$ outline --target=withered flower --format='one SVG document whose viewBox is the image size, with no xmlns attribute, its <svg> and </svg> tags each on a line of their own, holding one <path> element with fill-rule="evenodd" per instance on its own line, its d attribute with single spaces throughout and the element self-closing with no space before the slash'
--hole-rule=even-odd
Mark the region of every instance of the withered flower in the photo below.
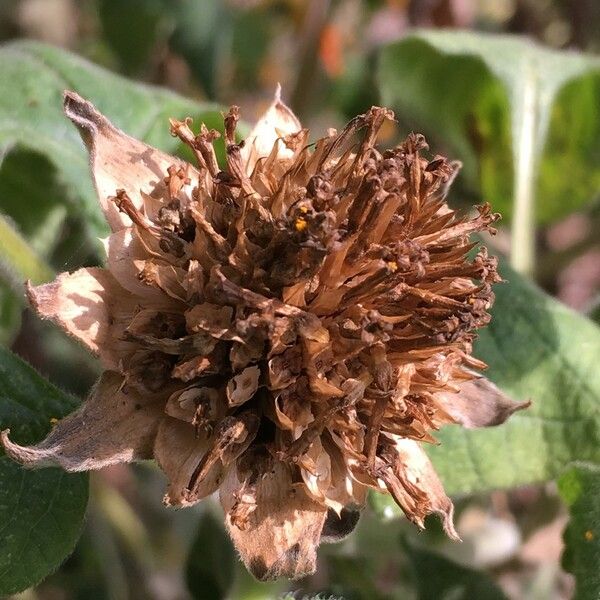
<svg viewBox="0 0 600 600">
<path fill-rule="evenodd" d="M 393 113 L 377 106 L 352 120 L 340 133 L 331 130 L 314 144 L 279 94 L 244 143 L 236 142 L 237 106 L 224 117 L 226 164 L 220 167 L 213 144 L 219 134 L 202 126 L 196 135 L 189 121 L 171 121 L 171 131 L 195 154 L 196 167 L 126 136 L 77 93 L 66 92 L 65 112 L 79 129 L 88 148 L 99 201 L 113 233 L 106 239 L 107 266 L 62 274 L 53 283 L 27 288 L 30 301 L 41 317 L 51 319 L 100 357 L 105 371 L 81 408 L 57 424 L 44 441 L 33 447 L 20 447 L 1 434 L 7 454 L 27 467 L 58 465 L 69 471 L 96 469 L 115 463 L 155 458 L 169 481 L 164 503 L 186 507 L 219 490 L 228 530 L 247 568 L 258 578 L 299 577 L 314 571 L 318 543 L 338 539 L 353 528 L 368 489 L 390 493 L 411 521 L 422 527 L 427 514 L 438 513 L 450 538 L 458 538 L 452 523 L 453 508 L 421 444 L 435 441 L 431 432 L 450 422 L 470 427 L 496 425 L 525 404 L 514 403 L 476 372 L 486 366 L 471 355 L 475 329 L 488 324 L 493 282 L 499 281 L 495 262 L 483 248 L 470 260 L 470 233 L 489 230 L 498 216 L 483 204 L 472 218 L 460 216 L 448 207 L 444 196 L 459 166 L 439 156 L 427 160 L 425 138 L 412 134 L 402 144 L 382 153 L 374 147 L 379 128 Z"/>
</svg>

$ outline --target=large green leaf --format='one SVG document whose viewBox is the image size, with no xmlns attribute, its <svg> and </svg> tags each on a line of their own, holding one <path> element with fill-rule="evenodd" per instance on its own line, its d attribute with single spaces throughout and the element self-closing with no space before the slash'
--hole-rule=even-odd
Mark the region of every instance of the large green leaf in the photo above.
<svg viewBox="0 0 600 600">
<path fill-rule="evenodd" d="M 89 172 L 88 159 L 76 129 L 62 114 L 62 94 L 65 89 L 72 89 L 90 100 L 119 127 L 131 135 L 169 152 L 175 152 L 179 146 L 178 141 L 169 134 L 168 117 L 182 118 L 189 115 L 213 128 L 221 124 L 220 114 L 214 105 L 199 104 L 165 90 L 128 81 L 60 49 L 29 41 L 18 41 L 0 47 L 0 81 L 10 82 L 0 96 L 0 157 L 15 149 L 37 153 L 49 161 L 60 179 L 73 193 L 67 200 L 72 213 L 82 215 L 95 234 L 103 234 L 106 226 L 98 208 Z M 22 188 L 21 202 L 31 206 L 31 200 L 26 194 L 26 188 Z M 35 175 L 35 163 L 29 165 L 31 177 Z M 0 210 L 4 210 L 4 202 L 0 197 Z"/>
<path fill-rule="evenodd" d="M 577 577 L 575 599 L 580 600 L 597 600 L 600 596 L 600 468 L 596 465 L 577 463 L 570 467 L 560 478 L 558 482 L 560 494 L 569 508 L 571 519 L 564 533 L 565 549 L 562 559 L 563 567 Z"/>
<path fill-rule="evenodd" d="M 532 260 L 534 203 L 540 221 L 547 222 L 569 213 L 593 198 L 600 186 L 600 114 L 597 109 L 600 99 L 600 58 L 573 52 L 562 52 L 546 49 L 524 38 L 464 32 L 417 30 L 403 40 L 386 48 L 381 55 L 378 76 L 383 102 L 393 107 L 411 128 L 419 128 L 448 146 L 448 150 L 465 163 L 465 174 L 473 190 L 490 201 L 507 216 L 515 215 L 514 246 L 523 257 L 524 264 Z"/>
<path fill-rule="evenodd" d="M 57 469 L 30 471 L 23 469 L 4 456 L 0 456 L 0 596 L 15 593 L 35 584 L 57 568 L 72 551 L 80 533 L 87 503 L 87 476 L 82 474 L 69 474 Z M 60 391 L 38 375 L 31 367 L 4 349 L 0 347 L 0 430 L 11 428 L 11 438 L 20 443 L 36 442 L 51 428 L 51 419 L 61 417 L 73 410 L 76 400 Z"/>
<path fill-rule="evenodd" d="M 426 448 L 449 494 L 458 495 L 516 486 L 553 479 L 573 460 L 600 462 L 600 371 L 597 366 L 600 353 L 600 328 L 588 319 L 574 312 L 550 297 L 506 266 L 501 266 L 501 273 L 508 282 L 495 286 L 496 300 L 491 324 L 481 332 L 473 354 L 489 363 L 486 375 L 516 399 L 532 399 L 532 407 L 515 414 L 501 426 L 476 430 L 466 430 L 458 426 L 447 426 L 436 435 L 442 444 Z M 373 499 L 378 511 L 385 516 L 399 514 L 388 498 L 377 494 Z"/>
</svg>

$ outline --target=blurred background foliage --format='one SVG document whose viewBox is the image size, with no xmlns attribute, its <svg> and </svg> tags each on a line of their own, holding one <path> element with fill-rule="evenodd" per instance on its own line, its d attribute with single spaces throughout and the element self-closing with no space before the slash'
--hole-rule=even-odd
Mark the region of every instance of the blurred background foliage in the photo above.
<svg viewBox="0 0 600 600">
<path fill-rule="evenodd" d="M 93 206 L 93 191 L 75 130 L 59 116 L 61 87 L 83 88 L 126 131 L 176 153 L 176 141 L 168 135 L 168 114 L 190 114 L 216 127 L 216 105 L 238 104 L 249 123 L 267 106 L 278 81 L 292 107 L 314 132 L 340 125 L 373 104 L 386 102 L 395 109 L 398 122 L 382 131 L 382 143 L 393 144 L 413 128 L 426 133 L 433 151 L 459 158 L 465 166 L 452 191 L 452 202 L 466 207 L 488 199 L 505 217 L 494 244 L 501 253 L 531 245 L 526 267 L 545 290 L 575 310 L 600 322 L 600 79 L 596 54 L 600 49 L 600 4 L 594 0 L 1 0 L 0 5 L 0 41 L 28 38 L 63 48 L 130 79 L 169 88 L 182 96 L 135 87 L 105 72 L 90 71 L 86 63 L 40 45 L 6 46 L 0 55 L 0 341 L 13 350 L 64 391 L 83 396 L 99 373 L 97 363 L 72 342 L 24 308 L 22 280 L 47 281 L 57 272 L 102 262 L 98 238 L 107 233 Z M 574 467 L 560 479 L 559 490 L 553 482 L 456 498 L 458 529 L 465 542 L 459 546 L 445 540 L 435 519 L 420 535 L 385 502 L 368 507 L 356 532 L 343 544 L 321 548 L 318 573 L 300 582 L 255 583 L 239 564 L 221 525 L 220 509 L 208 502 L 187 511 L 167 511 L 161 505 L 164 481 L 152 464 L 113 467 L 92 475 L 90 502 L 80 541 L 68 560 L 42 583 L 18 596 L 22 599 L 220 598 L 261 599 L 318 595 L 352 600 L 439 599 L 560 599 L 574 596 L 574 573 L 587 583 L 576 588 L 579 598 L 597 598 L 598 588 L 586 575 L 600 564 L 598 543 L 588 523 L 597 506 L 598 473 L 596 468 Z M 538 176 L 528 178 L 524 210 L 512 201 L 527 148 L 517 143 L 529 109 L 518 104 L 530 84 L 537 90 L 531 163 Z M 546 382 L 524 381 L 554 388 L 552 419 L 561 420 L 560 392 L 576 385 L 586 372 L 566 375 L 544 354 Z M 462 33 L 448 39 L 438 28 L 525 35 L 547 47 L 531 49 L 518 40 L 499 47 Z M 566 354 L 571 327 L 580 350 L 594 325 L 572 320 L 559 331 Z M 597 425 L 571 436 L 593 448 L 597 462 Z M 574 543 L 561 562 L 563 530 L 568 519 L 566 504 L 574 514 L 565 538 Z M 561 452 L 574 451 L 567 424 L 561 432 Z M 27 101 L 42 106 L 36 121 L 27 122 Z M 509 313 L 513 299 L 511 291 L 498 298 Z M 29 422 L 29 435 L 42 431 L 42 424 Z M 599 411 L 584 402 L 573 410 Z M 452 476 L 452 462 L 446 461 L 445 480 Z M 57 407 L 67 406 L 70 399 L 57 396 Z M 529 369 L 525 348 L 518 360 Z M 526 238 L 514 237 L 523 224 Z M 586 56 L 555 51 L 585 51 Z"/>
</svg>

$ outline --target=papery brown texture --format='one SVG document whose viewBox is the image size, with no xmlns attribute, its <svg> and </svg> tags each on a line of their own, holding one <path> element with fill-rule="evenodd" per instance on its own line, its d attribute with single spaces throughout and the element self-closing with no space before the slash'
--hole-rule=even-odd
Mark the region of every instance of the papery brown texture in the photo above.
<svg viewBox="0 0 600 600">
<path fill-rule="evenodd" d="M 337 540 L 352 530 L 368 490 L 391 494 L 409 518 L 421 528 L 428 513 L 439 513 L 449 537 L 458 538 L 452 522 L 453 508 L 421 444 L 435 442 L 433 433 L 447 422 L 473 427 L 499 424 L 527 403 L 514 403 L 477 372 L 486 366 L 471 355 L 475 331 L 489 322 L 493 283 L 499 281 L 495 259 L 469 239 L 472 233 L 490 231 L 498 216 L 485 204 L 472 216 L 459 216 L 444 199 L 459 166 L 438 155 L 428 159 L 425 138 L 412 134 L 398 147 L 382 152 L 374 147 L 378 130 L 394 114 L 377 106 L 314 143 L 278 94 L 244 144 L 236 139 L 237 107 L 224 116 L 226 164 L 220 166 L 212 144 L 220 134 L 203 126 L 195 134 L 190 120 L 171 120 L 171 131 L 193 150 L 196 166 L 168 156 L 120 132 L 88 102 L 70 91 L 65 94 L 65 112 L 80 130 L 90 153 L 92 170 L 101 206 L 113 232 L 105 242 L 108 266 L 63 274 L 53 283 L 27 289 L 32 304 L 41 316 L 53 320 L 100 357 L 106 371 L 80 410 L 61 421 L 38 446 L 22 447 L 1 435 L 7 454 L 27 466 L 57 464 L 72 472 L 153 456 L 169 480 L 165 504 L 186 507 L 219 490 L 228 530 L 247 567 L 257 578 L 300 577 L 314 571 L 318 542 Z"/>
</svg>

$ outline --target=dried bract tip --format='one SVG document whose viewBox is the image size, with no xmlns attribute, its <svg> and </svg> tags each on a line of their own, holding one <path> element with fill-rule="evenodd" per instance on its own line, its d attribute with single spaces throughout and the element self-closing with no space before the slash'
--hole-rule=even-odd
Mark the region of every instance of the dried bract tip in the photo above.
<svg viewBox="0 0 600 600">
<path fill-rule="evenodd" d="M 219 134 L 202 126 L 194 133 L 191 120 L 170 120 L 171 133 L 192 149 L 195 167 L 126 136 L 77 94 L 65 93 L 65 110 L 86 140 L 101 206 L 114 233 L 107 239 L 107 269 L 89 268 L 60 276 L 55 282 L 27 289 L 30 301 L 41 316 L 53 320 L 98 355 L 106 371 L 82 408 L 57 424 L 41 444 L 24 448 L 1 436 L 8 455 L 28 466 L 56 464 L 73 471 L 154 456 L 169 480 L 165 504 L 186 507 L 219 490 L 230 534 L 249 570 L 260 579 L 303 576 L 314 571 L 318 543 L 341 538 L 353 528 L 368 490 L 390 494 L 410 519 L 421 528 L 428 513 L 438 513 L 450 538 L 459 539 L 452 522 L 453 508 L 423 448 L 447 422 L 470 427 L 497 425 L 527 404 L 516 404 L 476 372 L 486 366 L 470 355 L 475 332 L 489 322 L 493 283 L 499 281 L 495 261 L 483 247 L 472 257 L 471 233 L 494 232 L 492 225 L 499 217 L 486 203 L 471 215 L 460 215 L 446 204 L 445 195 L 460 165 L 441 156 L 429 157 L 424 137 L 413 133 L 400 145 L 382 152 L 375 146 L 378 130 L 394 113 L 376 106 L 310 145 L 306 131 L 279 95 L 245 141 L 237 142 L 238 107 L 224 115 L 225 164 L 219 165 L 213 144 Z"/>
</svg>

